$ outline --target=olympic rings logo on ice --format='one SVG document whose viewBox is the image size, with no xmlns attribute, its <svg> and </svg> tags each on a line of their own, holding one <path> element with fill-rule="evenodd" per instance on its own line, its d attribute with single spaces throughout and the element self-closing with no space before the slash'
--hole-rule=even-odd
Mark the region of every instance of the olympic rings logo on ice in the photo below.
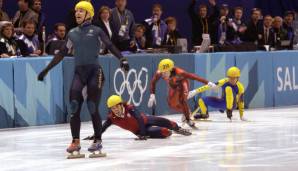
<svg viewBox="0 0 298 171">
<path fill-rule="evenodd" d="M 129 98 L 128 103 L 132 103 L 136 106 L 139 106 L 141 103 L 143 99 L 143 96 L 147 88 L 148 80 L 148 69 L 143 67 L 142 67 L 139 73 L 137 73 L 136 69 L 131 68 L 127 74 L 126 74 L 119 68 L 115 71 L 114 78 L 114 89 L 116 93 L 117 94 L 121 96 L 122 96 L 126 88 L 129 95 Z M 123 80 L 123 81 L 120 86 L 121 87 L 117 87 L 116 83 L 116 79 L 119 73 Z M 139 99 L 135 100 L 134 95 L 137 89 L 141 92 L 139 92 L 140 94 Z M 143 85 L 141 79 L 143 75 L 145 78 L 145 82 Z M 134 80 L 130 82 L 130 79 L 132 79 Z"/>
</svg>

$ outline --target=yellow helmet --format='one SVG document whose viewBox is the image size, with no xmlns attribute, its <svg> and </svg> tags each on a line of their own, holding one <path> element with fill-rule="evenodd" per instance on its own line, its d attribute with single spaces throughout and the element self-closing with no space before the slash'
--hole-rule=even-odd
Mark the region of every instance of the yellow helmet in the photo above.
<svg viewBox="0 0 298 171">
<path fill-rule="evenodd" d="M 165 59 L 161 60 L 158 66 L 159 71 L 162 72 L 166 72 L 171 71 L 174 67 L 174 61 L 170 59 Z"/>
<path fill-rule="evenodd" d="M 79 9 L 83 9 L 85 10 L 90 14 L 91 18 L 94 16 L 94 8 L 92 4 L 90 2 L 86 1 L 80 1 L 80 2 L 76 4 L 75 9 L 75 10 Z"/>
<path fill-rule="evenodd" d="M 110 108 L 119 104 L 123 102 L 122 98 L 119 96 L 117 95 L 113 95 L 108 98 L 107 103 L 108 108 Z"/>
<path fill-rule="evenodd" d="M 227 76 L 230 77 L 234 77 L 232 78 L 239 77 L 240 77 L 241 73 L 240 69 L 236 67 L 230 67 L 227 72 Z"/>
</svg>

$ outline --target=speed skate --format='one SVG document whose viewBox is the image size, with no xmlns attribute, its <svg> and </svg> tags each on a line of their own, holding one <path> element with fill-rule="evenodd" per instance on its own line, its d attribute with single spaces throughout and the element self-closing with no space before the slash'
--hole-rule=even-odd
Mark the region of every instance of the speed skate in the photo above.
<svg viewBox="0 0 298 171">
<path fill-rule="evenodd" d="M 99 140 L 94 142 L 93 142 L 89 148 L 88 147 L 88 151 L 92 154 L 89 154 L 89 158 L 95 158 L 106 157 L 106 153 L 102 153 L 102 144 L 100 143 L 103 143 Z"/>
<path fill-rule="evenodd" d="M 81 154 L 79 151 L 75 151 L 71 153 L 67 156 L 67 159 L 72 159 L 85 158 L 85 154 Z"/>
</svg>

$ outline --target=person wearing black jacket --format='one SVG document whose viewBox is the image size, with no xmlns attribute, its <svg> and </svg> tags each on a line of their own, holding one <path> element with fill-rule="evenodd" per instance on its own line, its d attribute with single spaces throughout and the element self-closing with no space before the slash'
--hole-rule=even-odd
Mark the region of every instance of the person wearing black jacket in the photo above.
<svg viewBox="0 0 298 171">
<path fill-rule="evenodd" d="M 0 23 L 1 27 L 0 25 L 0 58 L 8 58 L 12 56 L 18 56 L 21 51 L 18 44 L 17 40 L 13 37 L 14 32 L 14 28 L 12 23 L 10 22 L 4 21 Z"/>
<path fill-rule="evenodd" d="M 161 46 L 165 36 L 167 28 L 167 26 L 164 20 L 161 19 L 161 18 L 163 11 L 162 6 L 159 4 L 154 4 L 152 7 L 152 15 L 150 18 L 146 19 L 142 22 L 142 25 L 144 25 L 146 29 L 145 35 L 146 39 L 146 47 L 151 48 L 157 48 Z"/>
<path fill-rule="evenodd" d="M 213 8 L 213 14 L 209 16 L 208 15 L 208 9 L 207 5 L 201 4 L 199 7 L 198 15 L 195 11 L 196 0 L 192 0 L 191 3 L 188 8 L 188 13 L 191 19 L 192 25 L 192 46 L 201 45 L 203 39 L 202 36 L 204 34 L 209 34 L 211 38 L 211 42 L 214 43 L 215 43 L 216 36 L 214 36 L 214 29 L 212 29 L 212 22 L 213 24 L 219 14 L 219 12 L 216 6 L 216 1 L 214 0 L 209 0 L 209 2 Z"/>
<path fill-rule="evenodd" d="M 110 8 L 106 6 L 102 6 L 99 10 L 98 15 L 98 20 L 94 21 L 94 23 L 93 24 L 99 27 L 103 30 L 113 43 L 116 43 L 115 36 L 116 35 L 115 30 L 110 20 L 111 12 L 110 14 L 111 9 Z M 108 52 L 107 48 L 103 47 L 101 47 L 100 53 L 103 54 L 109 53 Z"/>
<path fill-rule="evenodd" d="M 243 37 L 246 30 L 246 28 L 245 24 L 242 19 L 243 13 L 243 8 L 241 7 L 235 7 L 234 10 L 234 17 L 233 19 L 229 19 L 228 23 L 227 34 L 227 41 L 232 44 L 241 44 L 243 40 Z"/>
<path fill-rule="evenodd" d="M 272 24 L 274 36 L 274 47 L 277 49 L 282 49 L 284 48 L 282 44 L 283 41 L 289 40 L 289 39 L 288 35 L 287 30 L 286 31 L 283 27 L 283 20 L 280 16 L 276 16 L 275 18 L 274 16 L 273 24 Z"/>
<path fill-rule="evenodd" d="M 259 48 L 265 48 L 261 46 L 267 45 L 272 46 L 274 45 L 274 32 L 272 28 L 272 20 L 273 20 L 271 16 L 269 15 L 264 16 L 263 27 L 260 27 L 258 34 L 258 44 Z"/>
<path fill-rule="evenodd" d="M 258 39 L 258 35 L 261 24 L 260 19 L 261 21 L 261 10 L 257 8 L 253 8 L 251 12 L 251 20 L 247 23 L 247 27 L 244 38 L 246 42 L 250 42 L 257 43 Z"/>
<path fill-rule="evenodd" d="M 163 45 L 177 45 L 177 39 L 182 37 L 181 36 L 179 32 L 178 33 L 176 26 L 177 28 L 177 22 L 175 18 L 173 17 L 168 17 L 166 20 L 167 27 L 167 31 L 163 40 Z"/>
<path fill-rule="evenodd" d="M 293 45 L 295 34 L 295 32 L 293 26 L 293 22 L 295 18 L 295 12 L 293 11 L 287 11 L 285 14 L 284 18 L 283 27 L 287 32 L 288 36 L 288 38 L 290 41 L 290 49 L 293 49 Z"/>
</svg>

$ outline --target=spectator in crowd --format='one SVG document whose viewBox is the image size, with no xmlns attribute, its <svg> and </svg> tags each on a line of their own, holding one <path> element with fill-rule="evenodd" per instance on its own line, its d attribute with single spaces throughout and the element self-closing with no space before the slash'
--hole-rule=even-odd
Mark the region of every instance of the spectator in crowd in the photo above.
<svg viewBox="0 0 298 171">
<path fill-rule="evenodd" d="M 291 42 L 290 43 L 290 47 L 292 50 L 293 46 L 293 43 L 295 35 L 294 29 L 293 27 L 293 23 L 295 19 L 295 12 L 293 11 L 288 11 L 285 13 L 283 27 L 287 32 L 288 38 Z"/>
<path fill-rule="evenodd" d="M 13 23 L 15 28 L 15 32 L 16 30 L 17 34 L 20 34 L 22 31 L 22 27 L 26 21 L 34 21 L 37 25 L 38 21 L 38 16 L 34 11 L 29 8 L 29 0 L 18 0 L 18 5 L 19 9 L 16 13 L 13 19 Z"/>
<path fill-rule="evenodd" d="M 77 25 L 75 15 L 75 10 L 72 8 L 68 13 L 68 15 L 67 15 L 65 23 L 66 23 L 67 30 L 71 30 L 71 29 L 76 27 Z M 91 2 L 91 0 L 78 0 L 78 2 L 83 1 Z"/>
<path fill-rule="evenodd" d="M 132 46 L 133 48 L 135 44 L 134 30 L 135 24 L 135 20 L 132 12 L 127 9 L 126 10 L 127 0 L 115 0 L 115 3 L 116 7 L 112 9 L 111 16 L 111 21 L 117 37 L 116 40 L 116 46 L 122 51 L 124 51 L 131 50 Z"/>
<path fill-rule="evenodd" d="M 251 11 L 251 19 L 248 23 L 247 25 L 247 29 L 245 33 L 245 41 L 250 42 L 257 43 L 258 39 L 259 28 L 261 27 L 261 21 L 260 23 L 261 17 L 261 10 L 257 8 L 253 8 Z"/>
<path fill-rule="evenodd" d="M 111 13 L 111 9 L 110 8 L 106 6 L 102 6 L 99 10 L 98 13 L 98 19 L 94 21 L 94 25 L 95 25 L 101 28 L 108 36 L 113 43 L 116 43 L 115 34 L 116 36 L 115 30 L 110 20 Z M 106 54 L 108 53 L 108 49 L 106 48 L 104 44 L 101 44 L 100 52 L 98 53 L 102 54 Z"/>
<path fill-rule="evenodd" d="M 0 58 L 8 58 L 12 56 L 16 56 L 20 55 L 20 50 L 16 40 L 13 35 L 14 35 L 14 31 L 13 24 L 10 22 L 6 21 L 2 21 L 0 24 Z"/>
<path fill-rule="evenodd" d="M 262 26 L 259 30 L 258 37 L 258 46 L 261 47 L 265 45 L 268 45 L 273 46 L 274 42 L 274 33 L 272 27 L 272 20 L 273 20 L 271 16 L 270 15 L 266 15 L 264 18 L 263 23 L 263 28 Z"/>
<path fill-rule="evenodd" d="M 98 19 L 94 21 L 94 25 L 95 25 L 101 28 L 108 36 L 112 42 L 115 42 L 115 36 L 116 34 L 112 24 L 110 20 L 111 14 L 111 10 L 110 8 L 106 6 L 103 6 L 99 9 L 98 14 Z"/>
<path fill-rule="evenodd" d="M 235 7 L 234 10 L 234 17 L 233 19 L 229 19 L 227 31 L 227 41 L 232 44 L 238 44 L 242 43 L 242 42 L 246 28 L 245 24 L 242 19 L 243 13 L 243 8 L 241 7 Z"/>
<path fill-rule="evenodd" d="M 203 39 L 202 36 L 204 34 L 209 34 L 211 38 L 211 42 L 214 43 L 216 39 L 212 31 L 213 30 L 214 32 L 214 29 L 212 29 L 212 23 L 214 23 L 219 14 L 218 15 L 218 11 L 216 7 L 216 1 L 214 0 L 209 0 L 209 3 L 212 5 L 213 9 L 213 14 L 209 16 L 208 15 L 208 9 L 207 5 L 203 4 L 200 5 L 198 10 L 198 14 L 196 14 L 195 10 L 196 0 L 191 0 L 191 3 L 188 9 L 188 13 L 191 19 L 192 25 L 192 45 L 195 46 L 201 45 Z"/>
<path fill-rule="evenodd" d="M 37 34 L 35 34 L 36 25 L 35 21 L 29 20 L 30 21 L 25 21 L 23 24 L 23 34 L 19 36 L 19 38 L 18 39 L 21 50 L 25 51 L 26 52 L 26 56 L 30 56 L 34 57 L 39 56 L 43 53 L 42 52 L 40 49 L 40 42 L 39 42 Z"/>
<path fill-rule="evenodd" d="M 282 44 L 280 43 L 285 40 L 289 40 L 287 32 L 283 27 L 283 20 L 280 16 L 276 16 L 275 18 L 274 16 L 273 24 L 274 40 L 274 44 L 275 48 L 279 49 L 280 47 L 281 49 Z"/>
<path fill-rule="evenodd" d="M 295 34 L 294 38 L 294 42 L 292 43 L 297 44 L 298 44 L 298 14 L 296 10 L 294 19 L 293 24 L 294 36 Z"/>
<path fill-rule="evenodd" d="M 41 11 L 42 9 L 42 0 L 32 0 L 32 5 L 31 7 L 33 11 L 37 14 L 37 27 L 36 31 L 39 33 L 42 32 L 42 27 L 45 26 L 45 14 Z"/>
<path fill-rule="evenodd" d="M 182 37 L 181 36 L 180 34 L 177 30 L 177 20 L 173 17 L 168 17 L 166 20 L 167 27 L 167 31 L 165 36 L 164 38 L 163 45 L 177 45 L 177 39 Z"/>
<path fill-rule="evenodd" d="M 217 30 L 215 33 L 217 33 L 217 37 L 216 42 L 222 45 L 223 43 L 224 45 L 227 39 L 227 31 L 229 19 L 228 20 L 229 10 L 229 6 L 226 4 L 222 4 L 222 6 L 220 8 L 220 13 L 219 18 L 214 24 L 214 25 Z"/>
<path fill-rule="evenodd" d="M 61 40 L 65 40 L 66 32 L 66 25 L 63 23 L 56 23 L 54 27 L 54 35 L 53 33 L 50 37 L 49 35 L 48 42 L 52 41 Z"/>
<path fill-rule="evenodd" d="M 63 23 L 56 23 L 54 27 L 54 34 L 50 35 L 46 44 L 46 53 L 52 55 L 56 53 L 54 51 L 54 53 L 50 51 L 53 48 L 51 47 L 56 48 L 57 48 L 57 51 L 59 47 L 53 47 L 57 45 L 54 44 L 58 42 L 64 42 L 65 41 L 66 33 L 66 25 Z M 60 43 L 61 46 L 62 43 Z"/>
<path fill-rule="evenodd" d="M 10 21 L 9 17 L 6 12 L 5 13 L 2 9 L 3 5 L 3 1 L 5 0 L 0 0 L 0 21 Z"/>
<path fill-rule="evenodd" d="M 146 30 L 145 26 L 141 24 L 140 24 L 136 26 L 135 33 L 135 41 L 136 39 L 135 47 L 133 49 L 137 51 L 143 50 L 146 49 L 146 39 L 144 33 L 145 35 Z"/>
<path fill-rule="evenodd" d="M 160 4 L 154 4 L 152 8 L 152 14 L 151 18 L 145 20 L 143 23 L 146 28 L 146 34 L 145 32 L 147 43 L 146 47 L 159 47 L 161 46 L 164 39 L 165 34 L 167 29 L 167 25 L 166 24 L 161 18 L 163 12 L 162 7 Z"/>
</svg>

